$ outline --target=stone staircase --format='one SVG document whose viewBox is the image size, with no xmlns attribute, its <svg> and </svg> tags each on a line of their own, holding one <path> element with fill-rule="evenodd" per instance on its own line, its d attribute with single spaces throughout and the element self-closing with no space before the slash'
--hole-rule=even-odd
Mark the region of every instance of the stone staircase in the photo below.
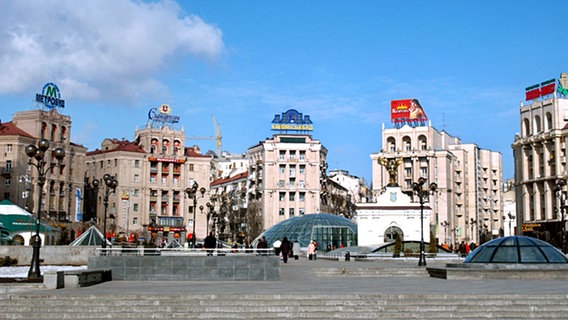
<svg viewBox="0 0 568 320">
<path fill-rule="evenodd" d="M 392 267 L 363 267 L 325 268 L 322 267 L 318 268 L 312 268 L 312 272 L 317 276 L 322 277 L 335 277 L 339 276 L 356 277 L 429 277 L 428 271 L 424 268 L 420 268 L 404 267 L 400 268 Z"/>
<path fill-rule="evenodd" d="M 119 294 L 82 295 L 45 293 L 33 294 L 14 294 L 0 296 L 0 319 L 193 319 L 445 319 L 568 319 L 568 294 L 490 295 L 402 294 L 398 295 L 380 294 L 341 294 L 341 287 L 335 293 L 307 294 L 231 294 L 177 295 L 173 294 L 154 296 L 150 293 L 129 295 Z"/>
</svg>

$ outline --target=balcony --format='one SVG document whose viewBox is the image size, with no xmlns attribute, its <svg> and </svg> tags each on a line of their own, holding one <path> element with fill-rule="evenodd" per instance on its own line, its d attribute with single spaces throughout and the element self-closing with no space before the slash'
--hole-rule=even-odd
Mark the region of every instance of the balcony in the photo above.
<svg viewBox="0 0 568 320">
<path fill-rule="evenodd" d="M 2 167 L 1 175 L 2 177 L 7 179 L 11 178 L 12 174 L 12 168 L 10 167 L 4 167 L 3 169 Z"/>
</svg>

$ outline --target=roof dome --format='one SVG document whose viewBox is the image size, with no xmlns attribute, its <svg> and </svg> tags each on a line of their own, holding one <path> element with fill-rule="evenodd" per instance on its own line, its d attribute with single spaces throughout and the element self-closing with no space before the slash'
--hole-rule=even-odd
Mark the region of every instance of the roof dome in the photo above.
<svg viewBox="0 0 568 320">
<path fill-rule="evenodd" d="M 536 263 L 568 263 L 568 258 L 559 250 L 548 243 L 538 239 L 524 236 L 509 236 L 495 239 L 484 244 L 473 251 L 464 261 L 464 263 L 521 263 L 525 264 Z"/>
<path fill-rule="evenodd" d="M 320 248 L 324 248 L 329 244 L 338 247 L 342 244 L 346 246 L 356 245 L 357 237 L 357 225 L 351 221 L 341 216 L 321 213 L 296 216 L 287 219 L 273 226 L 261 234 L 258 238 L 265 236 L 269 246 L 278 238 L 282 239 L 286 236 L 291 242 L 298 241 L 301 247 L 307 247 L 311 240 L 315 240 Z M 252 245 L 256 245 L 256 238 Z"/>
</svg>

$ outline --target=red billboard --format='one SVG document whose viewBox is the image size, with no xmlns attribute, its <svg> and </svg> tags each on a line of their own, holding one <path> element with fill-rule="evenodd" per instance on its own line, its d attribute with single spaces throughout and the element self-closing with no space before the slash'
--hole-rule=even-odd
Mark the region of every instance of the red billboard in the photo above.
<svg viewBox="0 0 568 320">
<path fill-rule="evenodd" d="M 538 84 L 528 87 L 525 90 L 525 100 L 528 101 L 536 99 L 544 96 L 549 95 L 554 93 L 556 89 L 555 84 L 556 79 L 552 79 L 541 83 L 540 85 Z"/>
<path fill-rule="evenodd" d="M 397 122 L 415 122 L 424 121 L 428 119 L 422 107 L 417 99 L 403 99 L 401 100 L 391 100 L 391 121 L 396 123 Z"/>
</svg>

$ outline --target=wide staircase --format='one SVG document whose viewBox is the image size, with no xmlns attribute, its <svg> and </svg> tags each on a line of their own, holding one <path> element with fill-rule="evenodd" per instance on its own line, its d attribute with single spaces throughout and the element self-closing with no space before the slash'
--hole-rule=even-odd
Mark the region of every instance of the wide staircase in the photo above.
<svg viewBox="0 0 568 320">
<path fill-rule="evenodd" d="M 0 319 L 190 319 L 568 319 L 568 294 L 556 295 L 549 294 L 539 295 L 488 295 L 402 294 L 398 295 L 378 294 L 341 294 L 341 287 L 335 292 L 316 294 L 255 294 L 163 295 L 155 296 L 148 294 L 117 295 L 113 294 L 93 295 L 51 294 L 47 293 L 31 294 L 12 294 L 0 296 Z"/>
</svg>

